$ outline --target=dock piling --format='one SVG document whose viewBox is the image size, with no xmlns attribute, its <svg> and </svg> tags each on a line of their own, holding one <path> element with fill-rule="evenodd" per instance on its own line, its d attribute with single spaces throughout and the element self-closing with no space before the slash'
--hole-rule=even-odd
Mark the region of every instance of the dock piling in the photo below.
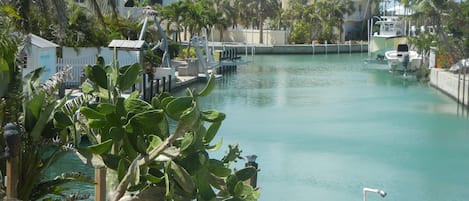
<svg viewBox="0 0 469 201">
<path fill-rule="evenodd" d="M 258 170 L 258 163 L 256 163 L 257 155 L 248 155 L 250 156 L 246 156 L 246 157 L 248 161 L 245 165 L 245 167 L 252 167 Z M 245 181 L 245 183 L 250 185 L 254 188 L 258 187 L 257 186 L 257 171 L 251 178 Z"/>
<path fill-rule="evenodd" d="M 162 80 L 163 90 L 161 91 L 166 92 L 166 77 L 164 76 L 163 75 Z"/>
</svg>

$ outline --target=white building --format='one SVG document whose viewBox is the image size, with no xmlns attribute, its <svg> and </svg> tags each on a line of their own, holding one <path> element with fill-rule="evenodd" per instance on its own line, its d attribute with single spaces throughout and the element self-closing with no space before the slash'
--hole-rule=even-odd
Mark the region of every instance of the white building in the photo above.
<svg viewBox="0 0 469 201">
<path fill-rule="evenodd" d="M 30 44 L 27 48 L 25 52 L 27 59 L 26 66 L 23 66 L 23 76 L 36 69 L 40 67 L 44 67 L 45 69 L 41 79 L 43 82 L 51 77 L 56 73 L 56 68 L 57 56 L 56 52 L 59 45 L 56 44 L 33 34 L 29 34 L 30 40 Z"/>
</svg>

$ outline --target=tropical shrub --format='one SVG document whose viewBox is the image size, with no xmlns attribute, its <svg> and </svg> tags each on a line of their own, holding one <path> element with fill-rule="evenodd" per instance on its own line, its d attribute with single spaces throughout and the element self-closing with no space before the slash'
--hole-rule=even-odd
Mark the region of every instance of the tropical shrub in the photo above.
<svg viewBox="0 0 469 201">
<path fill-rule="evenodd" d="M 85 69 L 88 79 L 82 86 L 85 93 L 95 97 L 99 97 L 99 101 L 86 104 L 80 108 L 80 120 L 84 126 L 84 130 L 92 145 L 85 149 L 79 149 L 79 154 L 84 161 L 96 168 L 106 167 L 108 188 L 112 195 L 111 200 L 118 200 L 124 196 L 130 196 L 128 192 L 133 192 L 136 197 L 149 200 L 213 200 L 217 198 L 236 200 L 257 200 L 259 192 L 243 182 L 251 177 L 257 170 L 253 168 L 247 168 L 236 171 L 230 169 L 229 165 L 240 157 L 241 152 L 237 145 L 230 146 L 226 156 L 221 159 L 210 158 L 209 152 L 218 150 L 221 146 L 221 139 L 218 143 L 212 144 L 217 132 L 225 118 L 225 114 L 214 110 L 201 110 L 199 98 L 208 95 L 215 86 L 215 80 L 213 75 L 206 87 L 200 92 L 188 89 L 186 95 L 181 97 L 175 97 L 165 92 L 156 96 L 148 103 L 140 99 L 139 92 L 133 92 L 127 99 L 121 96 L 122 92 L 128 89 L 140 79 L 141 73 L 141 67 L 137 64 L 122 67 L 114 66 L 104 66 L 103 61 L 95 65 L 88 65 Z M 151 193 L 151 198 L 144 197 Z"/>
<path fill-rule="evenodd" d="M 40 77 L 44 69 L 38 68 L 23 78 L 20 65 L 22 65 L 18 55 L 18 44 L 28 41 L 25 37 L 12 35 L 6 24 L 0 23 L 2 30 L 0 34 L 0 132 L 0 147 L 5 147 L 4 136 L 5 126 L 17 133 L 22 141 L 18 145 L 20 150 L 16 155 L 19 160 L 17 194 L 19 200 L 36 200 L 50 194 L 54 194 L 66 197 L 60 193 L 63 189 L 60 185 L 70 181 L 86 179 L 82 177 L 76 177 L 71 174 L 65 174 L 51 180 L 44 180 L 44 172 L 75 145 L 79 143 L 80 137 L 74 126 L 71 116 L 65 114 L 64 107 L 67 98 L 60 99 L 56 94 L 59 85 L 64 79 L 66 72 L 62 72 L 57 74 L 45 83 L 40 83 Z M 5 175 L 5 158 L 1 158 L 0 163 L 1 175 Z M 0 182 L 0 188 L 4 190 L 3 182 Z M 1 155 L 11 156 L 7 151 Z M 11 10 L 4 7 L 1 9 Z"/>
<path fill-rule="evenodd" d="M 187 47 L 183 48 L 180 52 L 179 51 L 178 58 L 196 58 L 197 56 L 194 48 L 192 47 Z"/>
<path fill-rule="evenodd" d="M 289 41 L 294 43 L 297 44 L 304 44 L 309 42 L 310 38 L 310 34 L 309 27 L 310 27 L 306 22 L 305 20 L 301 20 L 300 22 L 294 25 L 292 33 L 290 33 L 289 40 Z"/>
</svg>

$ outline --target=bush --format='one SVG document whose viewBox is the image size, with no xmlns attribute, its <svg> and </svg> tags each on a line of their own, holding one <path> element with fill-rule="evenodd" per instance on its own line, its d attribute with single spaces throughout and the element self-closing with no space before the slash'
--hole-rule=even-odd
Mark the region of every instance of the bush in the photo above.
<svg viewBox="0 0 469 201">
<path fill-rule="evenodd" d="M 191 46 L 189 50 L 188 51 L 188 47 L 186 47 L 182 49 L 183 50 L 179 52 L 178 57 L 179 58 L 196 58 L 197 56 L 194 48 L 192 47 Z"/>
<path fill-rule="evenodd" d="M 176 42 L 171 41 L 168 46 L 170 57 L 172 59 L 178 56 L 179 54 L 180 48 L 180 44 Z"/>
<path fill-rule="evenodd" d="M 302 44 L 310 42 L 308 41 L 310 37 L 309 29 L 310 25 L 303 20 L 302 19 L 299 23 L 295 24 L 292 32 L 289 37 L 289 41 L 294 43 L 297 44 Z"/>
</svg>

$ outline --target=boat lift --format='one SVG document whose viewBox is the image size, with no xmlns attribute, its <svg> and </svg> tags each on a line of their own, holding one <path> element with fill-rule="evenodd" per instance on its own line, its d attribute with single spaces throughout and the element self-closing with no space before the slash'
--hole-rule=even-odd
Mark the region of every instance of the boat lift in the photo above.
<svg viewBox="0 0 469 201">
<path fill-rule="evenodd" d="M 218 61 L 215 60 L 213 52 L 214 52 L 214 47 L 210 48 L 208 44 L 207 36 L 192 36 L 190 43 L 194 48 L 199 64 L 199 77 L 204 77 L 208 78 L 210 73 L 216 73 L 218 69 L 222 71 L 226 67 L 235 67 L 239 65 L 244 65 L 250 62 L 244 61 L 240 57 L 236 55 L 236 49 L 225 50 L 225 46 L 218 56 Z M 216 75 L 216 77 L 220 77 L 222 75 Z"/>
<path fill-rule="evenodd" d="M 157 48 L 165 52 L 164 53 L 162 58 L 162 62 L 160 67 L 163 67 L 172 68 L 171 60 L 170 59 L 168 43 L 168 39 L 160 24 L 158 19 L 157 18 L 157 12 L 154 10 L 145 8 L 144 13 L 146 14 L 143 26 L 140 33 L 139 40 L 144 40 L 144 37 L 148 24 L 149 17 L 153 17 L 154 23 L 157 27 L 159 33 L 162 38 L 160 42 L 156 46 L 152 48 L 152 52 L 153 51 Z"/>
<path fill-rule="evenodd" d="M 213 51 L 210 47 L 209 49 L 207 39 L 205 36 L 198 37 L 200 36 L 193 36 L 191 40 L 191 43 L 194 48 L 199 64 L 200 67 L 202 68 L 203 72 L 199 72 L 199 77 L 203 77 L 208 78 L 211 72 L 216 72 L 214 71 L 218 66 L 219 68 L 219 63 L 214 61 Z M 207 53 L 204 56 L 203 52 Z"/>
</svg>

